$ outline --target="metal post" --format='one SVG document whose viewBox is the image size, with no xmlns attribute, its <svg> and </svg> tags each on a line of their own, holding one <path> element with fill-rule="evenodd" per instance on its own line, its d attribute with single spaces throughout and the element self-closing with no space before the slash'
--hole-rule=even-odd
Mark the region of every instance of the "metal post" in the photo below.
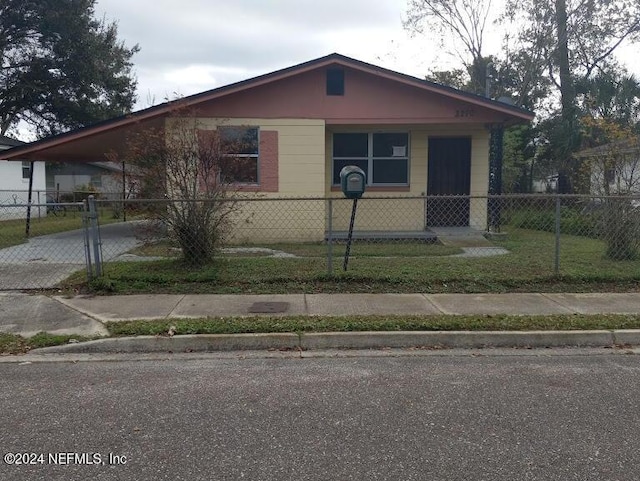
<svg viewBox="0 0 640 481">
<path fill-rule="evenodd" d="M 352 240 L 354 224 L 358 199 L 359 198 L 354 198 L 350 223 L 347 243 L 344 261 L 343 270 L 346 271 L 347 269 L 350 252 Z"/>
<path fill-rule="evenodd" d="M 89 217 L 91 224 L 91 235 L 94 253 L 94 258 L 96 277 L 102 277 L 102 265 L 101 258 L 99 233 L 98 222 L 98 215 L 95 203 L 95 197 L 91 194 L 88 198 L 89 210 Z"/>
<path fill-rule="evenodd" d="M 29 183 L 27 211 L 26 223 L 25 234 L 28 238 L 30 234 L 31 214 L 31 209 L 32 199 L 34 162 L 32 161 L 30 162 Z"/>
<path fill-rule="evenodd" d="M 327 263 L 328 275 L 331 276 L 333 275 L 333 231 L 332 233 L 333 228 L 332 224 L 333 220 L 333 199 L 329 198 L 328 201 L 328 236 L 327 243 L 328 241 L 327 250 Z"/>
<path fill-rule="evenodd" d="M 122 190 L 123 200 L 122 204 L 123 220 L 125 222 L 127 221 L 126 216 L 126 182 L 125 165 L 125 161 L 122 161 Z"/>
<path fill-rule="evenodd" d="M 85 198 L 83 201 L 83 206 L 82 221 L 84 233 L 85 250 L 85 254 L 87 273 L 87 280 L 91 281 L 93 276 L 93 272 L 91 254 L 91 247 L 89 229 L 90 227 L 88 201 Z"/>
<path fill-rule="evenodd" d="M 559 195 L 556 196 L 555 217 L 555 251 L 554 270 L 555 276 L 559 275 L 560 259 L 560 243 L 561 225 L 560 221 L 561 209 L 561 200 Z"/>
</svg>

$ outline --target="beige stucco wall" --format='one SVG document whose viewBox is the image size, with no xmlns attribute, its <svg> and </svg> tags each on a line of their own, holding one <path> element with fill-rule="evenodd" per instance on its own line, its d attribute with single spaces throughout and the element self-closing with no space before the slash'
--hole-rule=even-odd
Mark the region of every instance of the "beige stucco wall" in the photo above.
<svg viewBox="0 0 640 481">
<path fill-rule="evenodd" d="M 490 132 L 485 129 L 474 131 L 472 139 L 471 169 L 470 196 L 486 196 L 488 192 L 489 174 L 489 150 Z M 470 205 L 470 226 L 482 230 L 486 230 L 487 226 L 487 204 L 486 199 L 472 199 Z"/>
<path fill-rule="evenodd" d="M 295 196 L 316 197 L 324 195 L 324 179 L 325 175 L 324 164 L 325 153 L 324 136 L 325 124 L 323 120 L 313 119 L 271 119 L 237 118 L 228 119 L 200 118 L 199 123 L 199 128 L 206 129 L 215 129 L 217 125 L 236 126 L 256 126 L 261 129 L 278 132 L 279 178 L 279 193 L 262 193 L 262 195 L 272 197 Z"/>
<path fill-rule="evenodd" d="M 488 181 L 488 152 L 489 132 L 481 126 L 434 127 L 426 126 L 377 126 L 373 130 L 371 126 L 325 127 L 324 121 L 309 119 L 268 119 L 236 118 L 230 119 L 200 118 L 198 128 L 213 129 L 219 125 L 258 126 L 263 130 L 278 131 L 279 192 L 261 192 L 244 194 L 261 200 L 242 202 L 234 219 L 234 227 L 228 240 L 234 243 L 259 243 L 323 241 L 328 220 L 328 204 L 321 198 L 330 197 L 335 199 L 332 208 L 332 222 L 334 231 L 348 230 L 352 201 L 344 200 L 342 193 L 331 189 L 332 132 L 401 131 L 410 133 L 409 188 L 400 190 L 368 190 L 359 204 L 356 221 L 357 230 L 383 230 L 420 231 L 425 228 L 425 200 L 421 198 L 409 199 L 382 199 L 386 197 L 421 197 L 427 194 L 428 142 L 429 136 L 472 136 L 471 173 L 471 195 L 486 196 Z M 482 229 L 486 228 L 486 200 L 471 201 L 470 226 Z M 312 197 L 316 200 L 285 199 L 292 197 Z"/>
<path fill-rule="evenodd" d="M 240 202 L 234 221 L 234 228 L 228 240 L 234 243 L 322 241 L 324 237 L 325 202 L 321 200 L 271 200 L 271 199 L 308 197 L 320 199 L 324 196 L 325 170 L 324 160 L 325 156 L 325 125 L 323 120 L 311 119 L 269 119 L 239 118 L 225 119 L 203 118 L 199 120 L 199 129 L 214 129 L 217 125 L 236 126 L 256 126 L 263 130 L 278 132 L 278 167 L 279 179 L 278 192 L 260 192 L 243 195 L 259 199 L 255 201 Z"/>
<path fill-rule="evenodd" d="M 490 133 L 482 126 L 473 125 L 459 126 L 395 126 L 361 126 L 328 126 L 325 136 L 325 192 L 328 197 L 343 198 L 342 193 L 332 188 L 332 133 L 337 132 L 409 132 L 410 153 L 409 166 L 409 189 L 368 190 L 359 205 L 356 220 L 357 228 L 363 230 L 403 230 L 410 231 L 423 230 L 426 224 L 425 211 L 425 201 L 421 199 L 404 200 L 380 199 L 382 197 L 417 197 L 427 195 L 428 169 L 428 137 L 461 136 L 472 136 L 470 196 L 486 196 L 488 188 L 489 168 L 488 154 Z M 484 230 L 486 226 L 487 205 L 485 199 L 471 200 L 470 211 L 470 226 Z M 334 214 L 333 223 L 336 230 L 344 230 L 348 227 L 351 211 L 351 202 L 335 202 L 333 210 Z"/>
</svg>

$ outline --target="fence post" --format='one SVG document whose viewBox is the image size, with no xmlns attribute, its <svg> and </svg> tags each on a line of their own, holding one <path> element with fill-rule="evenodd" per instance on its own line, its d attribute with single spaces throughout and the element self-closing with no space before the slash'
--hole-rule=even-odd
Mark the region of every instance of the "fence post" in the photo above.
<svg viewBox="0 0 640 481">
<path fill-rule="evenodd" d="M 98 215 L 95 203 L 95 197 L 91 194 L 88 198 L 89 210 L 89 217 L 91 225 L 91 235 L 94 253 L 94 258 L 96 277 L 102 277 L 102 260 L 101 258 L 98 219 Z"/>
<path fill-rule="evenodd" d="M 329 198 L 328 201 L 328 236 L 327 243 L 328 241 L 327 250 L 327 263 L 328 275 L 331 276 L 333 275 L 333 234 L 332 230 L 333 228 L 332 224 L 333 218 L 333 199 Z"/>
<path fill-rule="evenodd" d="M 559 195 L 556 195 L 555 214 L 555 249 L 554 270 L 555 276 L 559 275 L 560 261 L 560 243 L 561 225 L 560 221 L 561 211 L 561 199 Z"/>
<path fill-rule="evenodd" d="M 85 253 L 87 273 L 87 279 L 89 282 L 92 280 L 93 272 L 91 254 L 91 248 L 89 228 L 89 213 L 88 202 L 86 198 L 83 202 L 83 206 L 82 221 L 84 233 L 85 249 Z"/>
<path fill-rule="evenodd" d="M 32 161 L 30 162 L 29 179 L 28 202 L 27 203 L 27 214 L 26 219 L 25 236 L 28 238 L 30 235 L 31 218 L 32 208 L 33 181 L 34 167 L 34 162 Z"/>
</svg>

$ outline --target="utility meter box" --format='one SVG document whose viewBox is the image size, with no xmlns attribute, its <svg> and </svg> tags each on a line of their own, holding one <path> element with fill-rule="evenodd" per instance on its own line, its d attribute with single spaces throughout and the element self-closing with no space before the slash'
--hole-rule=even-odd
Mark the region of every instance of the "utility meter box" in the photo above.
<svg viewBox="0 0 640 481">
<path fill-rule="evenodd" d="M 361 198 L 365 190 L 366 178 L 364 171 L 356 166 L 351 165 L 349 166 L 345 166 L 340 172 L 341 188 L 344 194 L 347 198 L 354 199 Z"/>
</svg>

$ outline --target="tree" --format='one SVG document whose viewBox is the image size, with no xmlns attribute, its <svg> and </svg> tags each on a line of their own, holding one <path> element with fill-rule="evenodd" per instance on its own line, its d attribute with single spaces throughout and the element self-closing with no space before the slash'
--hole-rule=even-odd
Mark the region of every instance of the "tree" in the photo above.
<svg viewBox="0 0 640 481">
<path fill-rule="evenodd" d="M 601 229 L 607 245 L 606 256 L 615 260 L 626 260 L 636 258 L 638 249 L 638 235 L 640 231 L 640 220 L 637 209 L 629 196 L 640 194 L 640 142 L 637 134 L 630 129 L 612 120 L 604 118 L 595 118 L 587 116 L 582 119 L 586 146 L 597 146 L 581 151 L 579 155 L 583 157 L 585 168 L 589 170 L 591 192 L 599 196 L 597 200 L 601 207 Z"/>
<path fill-rule="evenodd" d="M 129 112 L 135 101 L 136 81 L 131 72 L 131 57 L 139 50 L 138 45 L 128 49 L 117 37 L 117 24 L 94 19 L 96 0 L 1 0 L 0 5 L 0 135 L 23 121 L 30 125 L 40 137 L 79 127 Z"/>
<path fill-rule="evenodd" d="M 634 76 L 629 74 L 624 68 L 612 65 L 605 69 L 601 69 L 595 76 L 588 79 L 583 79 L 576 83 L 576 89 L 578 105 L 583 115 L 596 119 L 607 119 L 617 124 L 622 128 L 626 127 L 635 128 L 640 120 L 640 83 Z"/>
<path fill-rule="evenodd" d="M 530 125 L 518 125 L 505 130 L 504 143 L 503 182 L 504 192 L 517 193 L 531 193 L 533 189 L 534 174 L 539 171 L 535 156 L 536 152 L 536 147 L 535 145 L 537 130 Z"/>
<path fill-rule="evenodd" d="M 577 96 L 576 87 L 612 65 L 614 52 L 625 41 L 636 41 L 640 36 L 640 3 L 635 0 L 556 0 L 551 4 L 546 0 L 508 0 L 506 18 L 521 26 L 516 39 L 516 51 L 523 52 L 525 58 L 544 59 L 544 62 L 531 62 L 532 75 L 539 77 L 546 76 L 551 86 L 555 86 L 560 99 L 559 111 L 551 114 L 558 117 L 550 147 L 556 160 L 559 177 L 559 192 L 570 192 L 579 168 L 572 154 L 580 147 Z"/>
<path fill-rule="evenodd" d="M 223 135 L 221 126 L 214 130 L 202 128 L 195 112 L 176 111 L 166 122 L 166 127 L 141 129 L 130 134 L 123 160 L 136 172 L 139 196 L 143 198 L 167 200 L 150 204 L 149 214 L 168 228 L 169 235 L 181 249 L 184 262 L 190 265 L 201 265 L 212 261 L 230 229 L 234 213 L 238 210 L 238 190 L 235 180 L 241 178 L 251 168 L 246 157 L 232 152 L 244 152 L 255 139 L 240 135 Z M 248 129 L 238 127 L 234 132 L 244 132 Z"/>
<path fill-rule="evenodd" d="M 491 9 L 492 0 L 410 0 L 406 20 L 404 24 L 405 28 L 411 32 L 422 33 L 427 29 L 431 30 L 435 29 L 443 40 L 448 35 L 452 35 L 457 45 L 461 45 L 462 49 L 456 49 L 457 55 L 469 76 L 467 80 L 468 84 L 466 90 L 483 95 L 485 91 L 487 66 L 491 59 L 483 57 L 483 50 L 484 34 Z M 459 81 L 460 74 L 464 75 L 465 71 L 454 70 L 451 75 L 443 75 L 446 84 L 456 87 L 460 85 L 452 85 L 445 80 L 452 80 Z M 438 72 L 432 72 L 431 77 L 438 82 Z"/>
</svg>

